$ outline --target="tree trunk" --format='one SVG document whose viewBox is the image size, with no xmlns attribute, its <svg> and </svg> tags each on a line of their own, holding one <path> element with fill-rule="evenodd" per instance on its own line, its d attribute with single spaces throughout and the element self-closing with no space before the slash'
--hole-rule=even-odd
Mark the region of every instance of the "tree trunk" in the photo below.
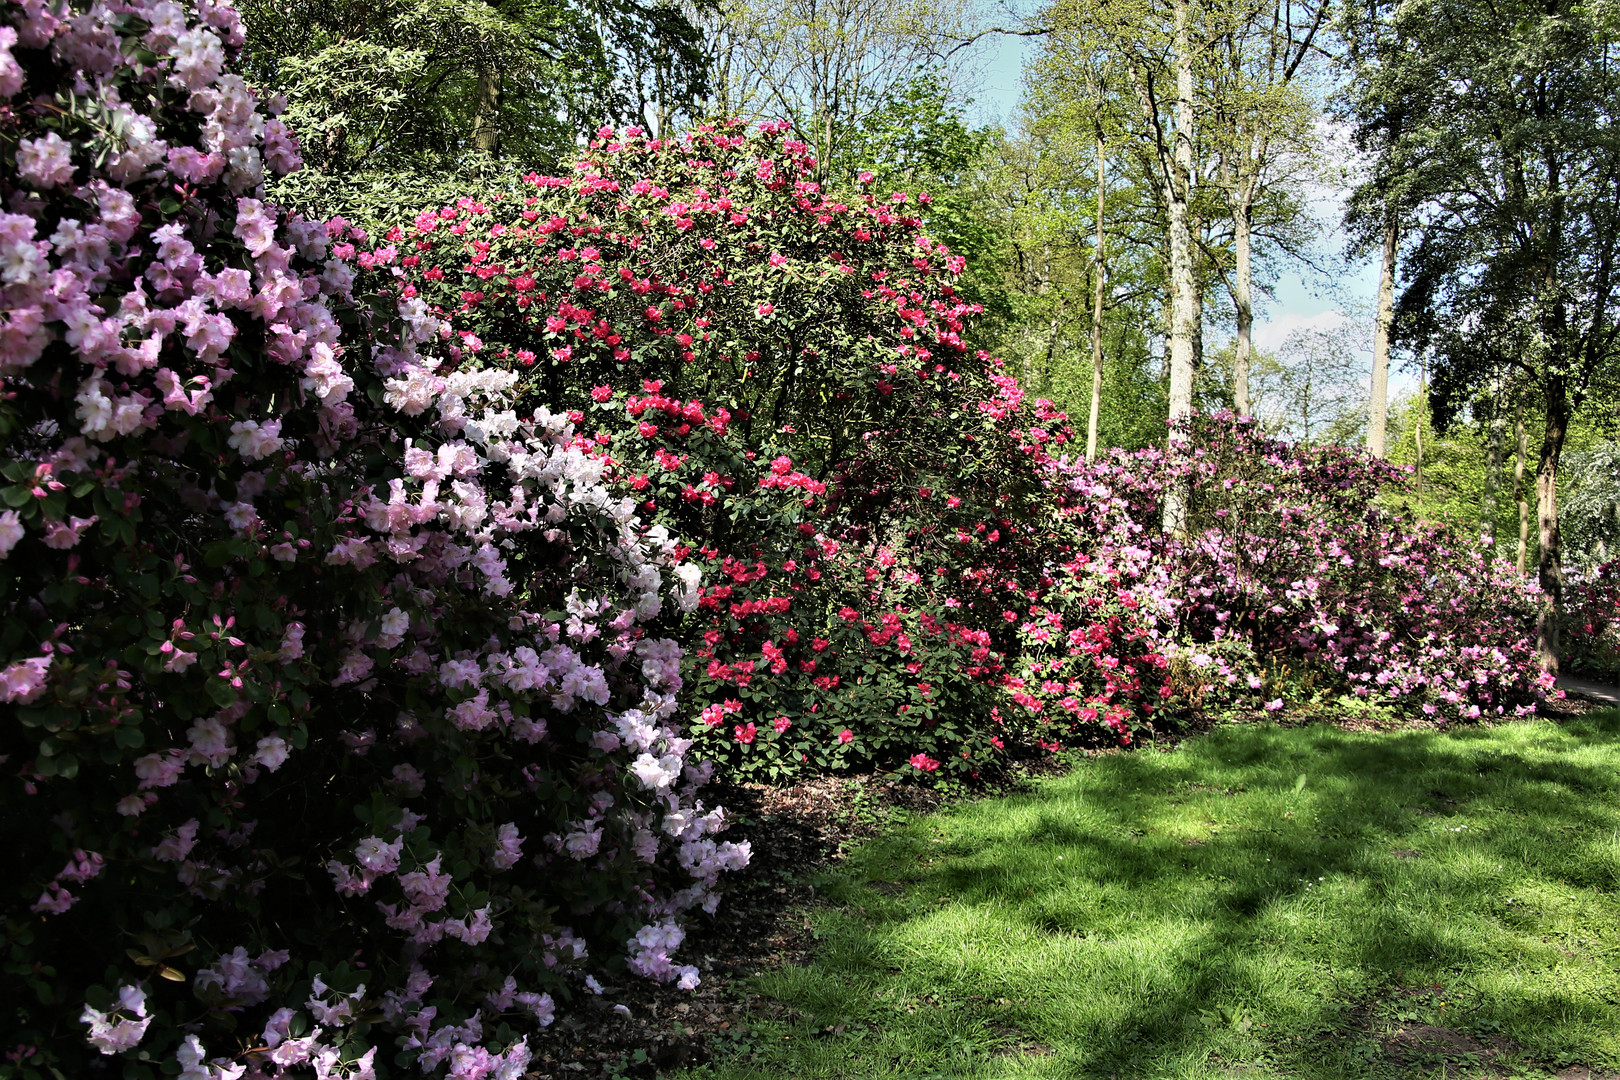
<svg viewBox="0 0 1620 1080">
<path fill-rule="evenodd" d="M 1491 413 L 1488 425 L 1487 458 L 1481 513 L 1481 539 L 1494 549 L 1497 529 L 1499 476 L 1501 471 L 1505 421 L 1502 406 L 1502 397 L 1505 390 L 1502 378 L 1499 374 L 1492 382 L 1492 392 Z"/>
<path fill-rule="evenodd" d="M 1390 358 L 1390 332 L 1393 316 L 1393 280 L 1397 239 L 1395 220 L 1392 213 L 1384 232 L 1374 343 L 1367 450 L 1374 457 L 1385 458 L 1388 408 L 1388 382 Z"/>
<path fill-rule="evenodd" d="M 1417 499 L 1422 500 L 1424 490 L 1423 461 L 1423 434 L 1424 418 L 1428 411 L 1426 381 L 1427 365 L 1426 360 L 1420 372 L 1420 382 L 1418 394 L 1415 429 L 1416 449 L 1415 480 Z"/>
<path fill-rule="evenodd" d="M 478 73 L 475 91 L 475 114 L 473 140 L 475 150 L 494 155 L 500 152 L 500 115 L 502 100 L 502 80 L 500 71 L 481 68 Z"/>
<path fill-rule="evenodd" d="M 1099 136 L 1096 141 L 1097 159 L 1097 205 L 1095 275 L 1093 286 L 1093 307 L 1091 333 L 1092 371 L 1092 385 L 1087 435 L 1086 459 L 1088 463 L 1095 460 L 1097 448 L 1103 375 L 1102 322 L 1105 282 L 1105 261 L 1104 204 L 1106 185 L 1104 140 Z"/>
<path fill-rule="evenodd" d="M 1566 387 L 1561 377 L 1548 378 L 1546 398 L 1546 424 L 1541 444 L 1536 481 L 1539 550 L 1538 576 L 1542 594 L 1537 630 L 1538 659 L 1542 670 L 1555 674 L 1558 670 L 1560 643 L 1560 615 L 1564 577 L 1561 562 L 1561 538 L 1558 516 L 1556 476 L 1568 426 L 1570 410 Z"/>
<path fill-rule="evenodd" d="M 1524 470 L 1527 453 L 1527 430 L 1524 423 L 1522 399 L 1515 402 L 1515 415 L 1514 419 L 1517 443 L 1517 448 L 1514 475 L 1514 497 L 1518 507 L 1519 527 L 1517 554 L 1517 570 L 1521 576 L 1526 573 L 1529 511 L 1529 503 L 1525 497 Z"/>
<path fill-rule="evenodd" d="M 1042 256 L 1037 284 L 1037 295 L 1047 299 L 1050 292 L 1052 265 L 1051 245 L 1049 240 L 1043 244 Z M 1046 350 L 1048 371 L 1050 371 L 1050 361 L 1055 349 L 1057 330 L 1059 325 L 1058 308 L 1054 303 L 1049 323 L 1048 342 Z M 1032 350 L 1025 350 L 1023 362 L 1023 387 L 1028 392 L 1034 392 L 1034 355 Z"/>
<path fill-rule="evenodd" d="M 1190 191 L 1193 159 L 1193 85 L 1190 0 L 1174 0 L 1174 44 L 1176 71 L 1175 144 L 1165 181 L 1171 277 L 1171 324 L 1169 328 L 1169 418 L 1172 424 L 1191 413 L 1196 333 L 1200 322 L 1191 235 Z M 1179 485 L 1166 491 L 1164 529 L 1179 535 L 1185 528 L 1189 492 Z M 1172 426 L 1171 444 L 1182 441 Z"/>
<path fill-rule="evenodd" d="M 1252 207 L 1248 190 L 1234 198 L 1232 210 L 1235 258 L 1233 289 L 1237 334 L 1233 373 L 1234 409 L 1239 416 L 1248 416 L 1251 412 L 1249 385 L 1252 325 L 1253 321 L 1251 247 Z"/>
<path fill-rule="evenodd" d="M 1192 273 L 1190 278 L 1192 294 L 1190 302 L 1191 322 L 1192 385 L 1195 389 L 1204 370 L 1204 345 L 1202 315 L 1204 305 L 1205 269 L 1205 257 L 1196 243 L 1193 247 Z M 1204 223 L 1200 220 L 1192 220 L 1189 224 L 1189 236 L 1201 236 Z"/>
</svg>

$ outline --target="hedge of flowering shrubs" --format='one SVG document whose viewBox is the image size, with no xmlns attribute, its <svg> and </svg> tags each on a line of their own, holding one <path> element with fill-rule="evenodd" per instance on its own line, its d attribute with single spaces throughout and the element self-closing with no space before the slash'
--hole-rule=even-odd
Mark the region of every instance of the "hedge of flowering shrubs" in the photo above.
<svg viewBox="0 0 1620 1080">
<path fill-rule="evenodd" d="M 974 773 L 998 758 L 1006 743 L 997 709 L 1016 628 L 1009 619 L 1040 590 L 1046 568 L 1065 544 L 1050 506 L 1049 449 L 1070 437 L 1047 403 L 1029 403 L 996 361 L 963 345 L 964 324 L 976 312 L 953 289 L 962 261 L 928 238 L 912 208 L 928 196 L 826 193 L 813 181 L 814 157 L 781 126 L 722 124 L 668 142 L 606 129 L 568 177 L 527 176 L 512 192 L 428 211 L 387 235 L 422 298 L 476 331 L 457 346 L 520 378 L 519 400 L 565 409 L 612 461 L 611 482 L 688 545 L 690 557 L 708 569 L 697 610 L 664 625 L 689 646 L 683 702 L 692 735 L 734 775 L 776 775 L 861 764 Z"/>
<path fill-rule="evenodd" d="M 420 296 L 473 329 L 458 346 L 520 377 L 520 400 L 564 408 L 611 461 L 607 477 L 709 567 L 697 610 L 664 625 L 689 647 L 682 714 L 730 775 L 780 775 L 860 764 L 974 774 L 1009 750 L 1105 741 L 1128 745 L 1157 709 L 1350 693 L 1449 718 L 1529 708 L 1543 688 L 1527 652 L 1533 597 L 1518 579 L 1435 529 L 1417 528 L 1378 508 L 1378 495 L 1400 472 L 1343 451 L 1289 447 L 1231 419 L 1194 421 L 1189 454 L 1116 455 L 1090 468 L 1053 460 L 1072 438 L 1062 415 L 1025 396 L 994 359 L 966 348 L 962 336 L 974 312 L 953 290 L 961 262 L 927 237 L 905 193 L 828 193 L 812 181 L 812 152 L 778 125 L 721 124 L 667 142 L 605 128 L 569 177 L 527 176 L 508 193 L 427 211 L 388 235 Z M 1160 493 L 1174 483 L 1195 493 L 1188 534 L 1164 537 Z"/>
<path fill-rule="evenodd" d="M 1026 709 L 1073 713 L 1085 720 L 1108 708 L 1126 726 L 1155 704 L 1281 708 L 1285 703 L 1346 694 L 1442 722 L 1529 713 L 1553 683 L 1536 665 L 1534 632 L 1537 588 L 1506 564 L 1440 527 L 1414 523 L 1380 505 L 1379 493 L 1402 479 L 1400 469 L 1343 448 L 1298 446 L 1266 437 L 1247 419 L 1192 417 L 1182 427 L 1186 451 L 1170 456 L 1155 450 L 1110 456 L 1066 471 L 1079 544 L 1026 633 Z M 1187 529 L 1179 537 L 1160 532 L 1163 493 L 1175 484 L 1192 493 Z M 1062 641 L 1056 630 L 1079 625 Z"/>
<path fill-rule="evenodd" d="M 709 772 L 680 732 L 681 646 L 647 629 L 670 609 L 697 605 L 697 576 L 669 536 L 603 483 L 605 458 L 562 413 L 512 406 L 516 375 L 467 363 L 451 323 L 415 298 L 391 256 L 342 223 L 286 219 L 257 196 L 264 175 L 299 167 L 290 134 L 224 66 L 243 35 L 229 5 L 121 0 L 68 8 L 27 0 L 0 11 L 0 761 L 8 872 L 0 976 L 0 1075 L 218 1078 L 271 1075 L 520 1077 L 530 1057 L 525 1039 L 606 967 L 690 985 L 698 974 L 675 959 L 683 910 L 715 907 L 717 875 L 747 861 L 747 847 L 717 840 L 725 816 L 696 797 Z"/>
</svg>

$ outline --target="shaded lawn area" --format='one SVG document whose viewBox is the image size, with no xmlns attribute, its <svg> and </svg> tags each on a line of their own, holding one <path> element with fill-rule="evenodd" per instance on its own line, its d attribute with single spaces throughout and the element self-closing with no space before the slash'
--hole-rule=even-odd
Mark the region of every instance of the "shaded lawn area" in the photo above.
<svg viewBox="0 0 1620 1080">
<path fill-rule="evenodd" d="M 1143 751 L 1088 760 L 1027 794 L 956 805 L 869 843 L 820 886 L 827 904 L 812 915 L 821 942 L 815 963 L 761 975 L 752 988 L 789 1006 L 789 1021 L 756 1016 L 739 1051 L 690 1075 L 721 1077 L 1195 1077 L 1272 1075 L 1298 1078 L 1589 1075 L 1620 1068 L 1620 710 L 1554 722 L 1536 721 L 1444 732 L 1352 733 L 1328 726 L 1220 728 L 1168 752 Z"/>
</svg>

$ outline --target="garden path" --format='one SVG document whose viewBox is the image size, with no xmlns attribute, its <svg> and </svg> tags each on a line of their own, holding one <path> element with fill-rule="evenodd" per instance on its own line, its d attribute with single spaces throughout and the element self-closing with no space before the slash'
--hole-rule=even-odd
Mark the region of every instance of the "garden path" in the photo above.
<svg viewBox="0 0 1620 1080">
<path fill-rule="evenodd" d="M 1575 675 L 1562 674 L 1558 677 L 1556 685 L 1567 693 L 1585 697 L 1612 706 L 1620 706 L 1620 687 L 1611 686 Z"/>
</svg>

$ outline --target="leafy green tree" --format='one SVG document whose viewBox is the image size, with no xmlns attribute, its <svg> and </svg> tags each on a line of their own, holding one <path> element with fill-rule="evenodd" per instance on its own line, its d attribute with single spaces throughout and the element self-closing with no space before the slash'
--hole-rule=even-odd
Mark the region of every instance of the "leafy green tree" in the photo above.
<svg viewBox="0 0 1620 1080">
<path fill-rule="evenodd" d="M 1254 311 L 1252 262 L 1257 204 L 1276 198 L 1290 172 L 1311 167 L 1318 141 L 1314 121 L 1320 112 L 1311 81 L 1322 55 L 1318 40 L 1326 31 L 1328 4 L 1324 1 L 1271 0 L 1252 17 L 1236 22 L 1211 55 L 1210 74 L 1213 121 L 1207 125 L 1216 156 L 1215 183 L 1225 196 L 1232 233 L 1233 263 L 1228 280 L 1236 325 L 1233 371 L 1234 410 L 1242 416 L 1251 409 L 1248 374 Z"/>
<path fill-rule="evenodd" d="M 1620 39 L 1608 10 L 1571 2 L 1486 4 L 1475 0 L 1431 0 L 1397 5 L 1374 0 L 1353 32 L 1385 42 L 1360 68 L 1351 103 L 1365 142 L 1379 150 L 1372 174 L 1358 192 L 1353 220 L 1366 234 L 1383 228 L 1393 205 L 1414 222 L 1403 242 L 1404 289 L 1395 311 L 1395 341 L 1432 358 L 1435 374 L 1431 404 L 1442 427 L 1482 388 L 1510 373 L 1538 397 L 1544 417 L 1536 474 L 1541 583 L 1546 601 L 1538 637 L 1544 666 L 1557 668 L 1559 607 L 1564 577 L 1557 495 L 1558 466 L 1572 425 L 1598 381 L 1620 363 L 1615 283 L 1620 267 L 1620 143 L 1612 104 L 1620 90 Z"/>
<path fill-rule="evenodd" d="M 801 138 L 817 148 L 819 179 L 840 178 L 848 165 L 857 130 L 866 118 L 905 98 L 918 78 L 941 72 L 967 36 L 969 0 L 722 0 L 706 10 L 694 10 L 694 20 L 702 26 L 712 86 L 704 107 L 713 118 L 787 119 Z"/>
<path fill-rule="evenodd" d="M 1062 101 L 1048 102 L 1034 95 L 1017 131 L 997 137 L 985 173 L 986 211 L 999 225 L 1003 239 L 998 267 L 1006 305 L 993 311 L 980 337 L 986 348 L 1006 358 L 1031 392 L 1051 399 L 1072 418 L 1087 417 L 1088 444 L 1136 447 L 1163 442 L 1166 398 L 1162 381 L 1162 357 L 1152 349 L 1163 289 L 1162 232 L 1153 195 L 1133 180 L 1130 164 L 1105 151 L 1103 219 L 1107 260 L 1097 259 L 1098 200 L 1094 132 L 1090 118 Z"/>
<path fill-rule="evenodd" d="M 1193 379 L 1202 325 L 1201 293 L 1196 278 L 1194 201 L 1199 175 L 1193 164 L 1200 108 L 1194 71 L 1215 36 L 1218 19 L 1209 5 L 1188 0 L 1148 0 L 1142 3 L 1092 2 L 1088 0 L 1064 0 L 1049 7 L 1045 16 L 1056 30 L 1051 57 L 1058 65 L 1070 69 L 1094 67 L 1099 52 L 1111 56 L 1138 109 L 1132 127 L 1152 160 L 1146 175 L 1151 177 L 1164 206 L 1169 292 L 1166 353 L 1169 371 L 1168 407 L 1172 419 L 1193 409 Z M 1179 527 L 1184 505 L 1173 497 L 1166 502 L 1166 525 Z"/>
<path fill-rule="evenodd" d="M 1569 492 L 1562 509 L 1561 527 L 1568 538 L 1571 564 L 1581 575 L 1589 575 L 1600 565 L 1620 556 L 1620 442 L 1606 440 L 1589 449 L 1569 454 L 1565 463 Z"/>
<path fill-rule="evenodd" d="M 280 184 L 273 193 L 286 206 L 341 212 L 372 225 L 456 193 L 467 194 L 495 175 L 481 157 L 504 156 L 535 168 L 549 168 L 604 122 L 634 123 L 691 107 L 705 89 L 705 67 L 697 30 L 682 11 L 669 3 L 632 0 L 546 3 L 470 0 L 288 0 L 243 0 L 247 37 L 243 65 L 252 84 L 287 98 L 286 120 L 301 138 L 307 169 Z"/>
<path fill-rule="evenodd" d="M 966 259 L 968 271 L 959 291 L 984 307 L 994 315 L 1006 315 L 1008 302 L 1000 277 L 1007 231 L 1006 221 L 988 211 L 986 175 L 1001 142 L 997 129 L 970 126 L 964 115 L 964 106 L 940 71 L 925 71 L 892 89 L 873 111 L 861 117 L 848 132 L 836 167 L 842 181 L 856 183 L 864 173 L 872 190 L 926 197 L 928 201 L 914 204 L 930 235 Z"/>
</svg>

